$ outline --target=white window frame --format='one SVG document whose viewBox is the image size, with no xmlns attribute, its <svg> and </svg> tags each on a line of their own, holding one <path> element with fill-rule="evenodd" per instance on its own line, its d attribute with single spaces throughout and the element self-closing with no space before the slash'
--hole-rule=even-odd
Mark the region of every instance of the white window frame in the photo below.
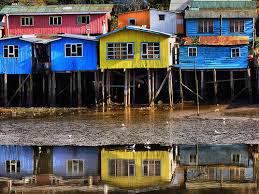
<svg viewBox="0 0 259 194">
<path fill-rule="evenodd" d="M 236 164 L 240 164 L 241 160 L 241 154 L 239 153 L 232 153 L 231 156 L 231 163 Z M 237 162 L 233 161 L 235 155 L 236 156 L 239 155 L 239 161 Z"/>
<path fill-rule="evenodd" d="M 19 58 L 19 47 L 18 45 L 3 45 L 3 57 L 6 58 L 15 58 Z M 9 47 L 8 48 L 8 50 L 7 57 L 5 55 L 5 46 Z M 16 57 L 15 54 L 15 47 L 17 47 L 17 54 L 18 56 Z M 13 53 L 10 53 L 10 47 L 13 47 Z"/>
<path fill-rule="evenodd" d="M 198 33 L 203 33 L 201 34 L 205 33 L 209 33 L 207 34 L 212 33 L 214 33 L 214 23 L 213 19 L 200 19 L 202 20 L 198 20 Z M 209 22 L 212 22 L 212 32 L 210 32 L 210 27 Z M 200 31 L 200 25 L 202 21 L 202 31 Z"/>
<path fill-rule="evenodd" d="M 158 177 L 162 176 L 162 164 L 161 160 L 157 160 L 155 159 L 153 160 L 148 159 L 146 160 L 142 160 L 142 176 L 147 177 L 151 176 L 149 173 L 150 165 L 149 165 L 152 160 L 154 162 L 154 170 L 153 168 L 154 172 L 154 176 L 153 174 L 154 177 Z M 160 170 L 159 175 L 156 175 L 156 162 L 160 162 Z M 144 175 L 144 168 L 145 164 L 144 166 L 144 161 L 147 161 L 148 162 L 147 167 L 147 174 L 149 175 Z"/>
<path fill-rule="evenodd" d="M 245 20 L 243 19 L 230 19 L 229 22 L 229 32 L 231 33 L 245 33 Z M 243 23 L 243 27 L 242 32 L 240 26 L 238 26 L 238 30 L 236 32 L 236 25 L 238 25 L 241 20 Z M 233 32 L 231 30 L 231 22 L 234 22 L 233 28 Z"/>
<path fill-rule="evenodd" d="M 158 42 L 142 42 L 140 46 L 141 48 L 140 47 L 141 53 L 141 60 L 160 60 L 161 48 L 160 50 L 160 43 Z M 158 44 L 158 46 L 159 44 L 158 49 L 159 54 L 154 54 L 156 53 L 151 54 L 148 54 L 149 51 L 148 44 L 153 44 L 152 49 L 153 47 L 153 52 L 158 51 L 154 49 L 156 48 L 155 47 L 158 47 L 156 46 L 154 46 L 154 44 Z M 145 55 L 143 52 L 143 45 L 146 45 L 147 51 L 147 52 Z M 149 58 L 149 55 L 151 55 L 154 57 L 150 58 Z M 148 57 L 147 58 L 143 58 L 144 55 Z M 155 56 L 158 55 L 158 56 L 156 59 Z"/>
<path fill-rule="evenodd" d="M 90 24 L 90 20 L 90 15 L 81 15 L 77 16 L 77 24 L 80 25 L 89 25 Z M 88 19 L 85 20 L 88 21 L 89 21 L 88 23 L 82 23 L 82 19 L 81 20 L 81 22 L 79 22 L 79 18 L 81 18 L 83 17 L 87 17 Z"/>
<path fill-rule="evenodd" d="M 128 25 L 135 26 L 137 25 L 137 21 L 136 18 L 129 18 L 128 21 Z M 130 24 L 130 20 L 134 20 L 135 24 L 135 25 Z"/>
<path fill-rule="evenodd" d="M 20 18 L 20 26 L 25 26 L 23 27 L 30 26 L 34 26 L 34 17 L 32 16 L 23 16 L 21 17 Z M 25 22 L 26 23 L 26 21 L 30 21 L 31 18 L 32 20 L 32 24 L 26 24 L 22 24 L 24 18 Z"/>
<path fill-rule="evenodd" d="M 82 159 L 69 159 L 71 160 L 67 160 L 66 163 L 66 174 L 72 176 L 77 176 L 84 175 L 85 171 L 85 161 Z M 77 161 L 78 162 L 77 171 L 75 172 L 74 170 L 73 161 Z M 73 171 L 69 172 L 68 171 L 68 165 L 69 161 L 72 161 L 72 168 L 71 170 Z M 83 170 L 84 171 L 80 172 L 79 167 L 79 162 L 82 161 L 83 163 Z"/>
<path fill-rule="evenodd" d="M 240 48 L 238 47 L 234 48 L 231 48 L 231 58 L 237 58 L 241 57 Z M 239 53 L 238 51 L 239 55 L 240 56 L 233 56 L 233 51 L 238 49 Z M 236 54 L 236 53 L 235 52 L 235 54 Z"/>
<path fill-rule="evenodd" d="M 136 161 L 133 159 L 109 159 L 108 162 L 108 176 L 113 177 L 132 177 L 136 176 Z M 127 165 L 128 171 L 128 176 L 117 175 L 117 164 L 119 160 L 119 162 L 126 161 L 127 161 L 128 167 Z M 115 170 L 114 176 L 109 174 L 110 170 L 110 161 L 113 160 L 115 161 L 114 171 Z M 134 174 L 132 175 L 130 175 L 130 166 L 133 166 L 134 168 Z M 134 164 L 129 164 L 129 161 L 134 161 Z M 122 170 L 121 171 L 122 173 Z"/>
<path fill-rule="evenodd" d="M 66 43 L 65 46 L 65 57 L 83 57 L 84 56 L 83 49 L 83 44 L 81 43 Z M 70 45 L 71 53 L 72 54 L 73 53 L 77 53 L 78 44 L 79 45 L 81 45 L 82 49 L 82 55 L 70 56 L 67 55 L 67 50 L 66 52 L 67 45 Z M 76 47 L 76 52 L 72 52 L 72 46 L 75 45 Z"/>
<path fill-rule="evenodd" d="M 191 165 L 195 165 L 197 163 L 198 157 L 197 159 L 197 154 L 191 154 L 193 153 L 189 154 L 189 164 Z M 195 156 L 195 162 L 192 162 L 191 160 L 191 156 Z"/>
<path fill-rule="evenodd" d="M 188 47 L 188 57 L 197 57 L 198 53 L 198 51 L 197 47 Z M 195 49 L 196 51 L 196 55 L 194 56 L 190 56 L 190 49 Z"/>
<path fill-rule="evenodd" d="M 62 16 L 49 16 L 49 25 L 52 26 L 58 26 L 62 25 L 62 20 Z M 59 25 L 58 23 L 58 18 L 61 18 L 60 22 L 61 20 L 61 22 Z M 53 24 L 51 24 L 51 18 L 53 18 Z M 57 24 L 55 24 L 54 20 L 55 22 L 55 17 L 57 20 Z"/>
<path fill-rule="evenodd" d="M 134 43 L 132 42 L 108 42 L 106 45 L 106 59 L 109 60 L 133 60 L 135 56 L 134 47 Z M 122 50 L 123 48 L 125 49 L 123 46 L 122 48 L 122 44 L 126 44 L 126 50 L 127 53 L 126 58 L 123 58 L 121 57 L 125 55 L 122 55 Z M 120 58 L 115 58 L 116 54 L 116 48 L 119 48 L 120 50 Z M 132 45 L 132 54 L 129 53 L 129 45 Z M 114 46 L 116 44 L 120 44 L 120 46 L 118 47 Z M 112 55 L 108 54 L 108 52 L 112 52 L 114 54 Z M 108 47 L 109 44 L 113 44 L 113 46 L 111 47 Z M 114 50 L 110 51 L 109 51 L 109 48 L 111 48 Z M 132 56 L 132 58 L 129 58 L 129 56 Z M 111 59 L 109 57 L 115 57 Z"/>
<path fill-rule="evenodd" d="M 6 160 L 5 163 L 6 167 L 5 165 L 5 169 L 6 173 L 13 174 L 15 174 L 20 173 L 21 169 L 21 161 L 19 160 Z M 7 170 L 7 165 L 6 164 L 8 161 L 10 165 L 9 168 L 9 173 Z M 18 173 L 17 169 L 18 171 L 17 167 L 18 161 L 20 164 L 20 169 L 18 170 L 20 170 Z M 15 170 L 13 173 L 12 170 L 12 166 L 15 166 Z M 14 162 L 16 163 L 11 163 Z"/>
</svg>

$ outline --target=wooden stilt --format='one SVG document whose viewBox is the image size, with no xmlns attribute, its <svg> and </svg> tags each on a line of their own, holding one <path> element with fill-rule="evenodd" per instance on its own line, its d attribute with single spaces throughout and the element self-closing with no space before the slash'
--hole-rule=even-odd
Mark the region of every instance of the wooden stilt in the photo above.
<svg viewBox="0 0 259 194">
<path fill-rule="evenodd" d="M 128 76 L 127 69 L 123 70 L 125 71 L 125 75 L 124 86 L 124 104 L 126 108 L 128 105 Z"/>
<path fill-rule="evenodd" d="M 82 105 L 82 87 L 81 83 L 82 85 L 81 78 L 81 72 L 79 72 L 81 71 L 77 72 L 77 93 L 78 101 L 77 99 L 78 105 L 80 108 Z"/>
<path fill-rule="evenodd" d="M 45 86 L 45 77 L 43 72 L 42 77 L 42 92 L 43 94 L 42 99 L 42 103 L 44 107 L 46 103 L 45 100 L 46 96 L 44 95 L 46 95 Z"/>
<path fill-rule="evenodd" d="M 102 76 L 102 104 L 104 108 L 105 105 L 105 72 L 103 69 Z"/>
<path fill-rule="evenodd" d="M 155 71 L 153 70 L 151 70 L 151 100 L 152 98 L 151 102 L 151 106 L 154 106 L 155 102 L 154 99 L 155 101 Z"/>
<path fill-rule="evenodd" d="M 197 71 L 195 68 L 195 79 L 196 93 L 196 97 L 197 111 L 197 116 L 199 116 L 200 112 L 199 97 L 199 89 L 198 80 Z"/>
<path fill-rule="evenodd" d="M 52 106 L 54 106 L 56 105 L 56 77 L 55 72 L 52 72 L 52 104 L 51 102 Z"/>
<path fill-rule="evenodd" d="M 132 90 L 133 90 L 132 93 L 133 98 L 132 101 L 133 106 L 136 102 L 136 73 L 134 68 L 133 70 L 133 77 Z"/>
<path fill-rule="evenodd" d="M 8 78 L 7 74 L 4 74 L 4 106 L 6 107 L 8 103 L 8 85 L 7 87 L 8 82 Z"/>
<path fill-rule="evenodd" d="M 73 72 L 70 73 L 69 82 L 69 96 L 70 106 L 73 106 Z"/>
<path fill-rule="evenodd" d="M 33 105 L 33 78 L 32 74 L 28 75 L 30 76 L 29 81 L 29 107 L 32 107 Z"/>
<path fill-rule="evenodd" d="M 234 73 L 231 69 L 230 74 L 230 83 L 231 97 L 231 101 L 233 99 L 235 95 L 234 86 L 234 74 L 232 73 Z"/>
<path fill-rule="evenodd" d="M 214 68 L 213 72 L 214 84 L 214 96 L 215 94 L 214 99 L 216 105 L 218 102 L 218 89 L 217 78 L 216 71 Z"/>
<path fill-rule="evenodd" d="M 22 94 L 20 89 L 18 95 L 19 101 L 19 105 L 21 108 L 22 104 Z M 22 76 L 20 73 L 18 76 L 19 82 L 18 80 L 19 84 L 19 88 L 21 86 L 22 80 Z"/>
<path fill-rule="evenodd" d="M 202 69 L 200 75 L 201 73 L 201 96 L 204 97 L 205 93 L 205 83 L 204 76 L 204 72 Z"/>
<path fill-rule="evenodd" d="M 29 108 L 31 104 L 30 99 L 30 93 L 31 95 L 30 88 L 30 78 L 28 78 L 26 82 L 26 104 Z M 28 76 L 30 76 L 29 74 Z"/>
<path fill-rule="evenodd" d="M 173 85 L 172 80 L 173 82 L 172 77 L 172 71 L 170 67 L 168 70 L 168 85 L 169 99 L 169 103 L 170 107 L 173 107 Z"/>
<path fill-rule="evenodd" d="M 22 105 L 25 104 L 25 99 L 24 101 L 25 95 L 25 85 L 26 84 L 22 84 L 21 90 L 22 98 L 21 96 Z M 23 83 L 25 78 L 24 79 L 24 75 L 21 75 L 21 77 L 22 83 Z"/>
<path fill-rule="evenodd" d="M 111 74 L 110 70 L 107 70 L 106 73 L 106 89 L 107 99 L 106 97 L 107 101 L 107 106 L 110 106 L 111 105 L 111 101 L 110 86 L 110 72 Z"/>
<path fill-rule="evenodd" d="M 252 103 L 252 93 L 251 78 L 251 71 L 249 67 L 247 70 L 247 83 L 249 98 L 249 103 Z"/>
<path fill-rule="evenodd" d="M 259 69 L 257 66 L 256 71 L 256 84 L 257 82 L 256 87 L 257 87 L 256 90 L 258 96 L 259 94 Z"/>
<path fill-rule="evenodd" d="M 151 104 L 152 96 L 152 85 L 151 76 L 150 69 L 147 70 L 148 74 L 148 92 L 149 100 L 149 104 Z"/>
<path fill-rule="evenodd" d="M 77 98 L 76 93 L 77 95 L 76 91 L 77 93 L 76 89 L 77 91 L 76 80 L 76 72 L 72 72 L 72 92 L 73 90 L 72 95 L 72 106 L 76 106 L 77 100 L 76 101 Z"/>
<path fill-rule="evenodd" d="M 52 103 L 52 74 L 53 73 L 49 72 L 48 77 L 48 103 L 51 107 Z"/>
<path fill-rule="evenodd" d="M 180 87 L 180 94 L 181 100 L 182 106 L 184 102 L 183 89 L 182 75 L 182 71 L 179 67 L 179 77 L 180 85 L 179 83 Z"/>
<path fill-rule="evenodd" d="M 128 105 L 129 107 L 131 104 L 131 73 L 130 68 L 128 71 L 127 69 L 128 75 L 127 74 L 128 79 L 128 83 L 127 86 L 128 84 L 127 90 L 128 88 L 127 92 L 128 100 L 127 99 Z"/>
<path fill-rule="evenodd" d="M 97 108 L 99 105 L 99 85 L 100 87 L 99 73 L 97 70 L 95 73 L 95 80 L 94 84 L 95 90 L 95 104 Z"/>
</svg>

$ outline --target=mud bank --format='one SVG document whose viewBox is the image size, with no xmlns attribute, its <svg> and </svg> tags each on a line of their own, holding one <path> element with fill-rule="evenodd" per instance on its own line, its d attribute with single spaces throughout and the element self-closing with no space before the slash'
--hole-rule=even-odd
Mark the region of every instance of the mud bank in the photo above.
<svg viewBox="0 0 259 194">
<path fill-rule="evenodd" d="M 38 145 L 69 145 L 94 146 L 116 144 L 141 144 L 145 143 L 170 145 L 171 144 L 193 144 L 202 143 L 225 144 L 236 143 L 259 144 L 259 118 L 257 114 L 251 116 L 247 115 L 240 117 L 243 108 L 246 114 L 251 110 L 253 112 L 255 107 L 251 107 L 230 109 L 225 106 L 217 106 L 215 107 L 201 107 L 200 116 L 197 116 L 195 107 L 188 107 L 183 110 L 163 108 L 149 109 L 151 108 L 141 108 L 123 109 L 121 108 L 104 110 L 76 109 L 16 109 L 15 114 L 11 108 L 8 113 L 2 115 L 0 122 L 0 140 L 1 144 Z M 45 114 L 40 114 L 42 110 Z M 234 112 L 238 112 L 237 116 Z"/>
</svg>

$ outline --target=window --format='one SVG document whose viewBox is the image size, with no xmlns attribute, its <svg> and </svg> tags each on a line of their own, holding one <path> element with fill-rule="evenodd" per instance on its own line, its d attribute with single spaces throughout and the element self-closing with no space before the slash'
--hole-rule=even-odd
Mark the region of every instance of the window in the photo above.
<svg viewBox="0 0 259 194">
<path fill-rule="evenodd" d="M 198 24 L 198 32 L 201 33 L 213 33 L 214 29 L 213 22 L 213 20 L 200 20 Z"/>
<path fill-rule="evenodd" d="M 189 159 L 189 164 L 196 164 L 197 158 L 196 154 L 190 154 Z"/>
<path fill-rule="evenodd" d="M 33 26 L 34 24 L 34 22 L 33 17 L 21 17 L 21 26 Z"/>
<path fill-rule="evenodd" d="M 134 43 L 108 43 L 107 46 L 107 59 L 111 59 L 109 60 L 116 59 L 133 59 L 134 57 Z"/>
<path fill-rule="evenodd" d="M 18 58 L 18 46 L 16 45 L 4 45 L 4 57 L 7 58 Z"/>
<path fill-rule="evenodd" d="M 77 24 L 90 24 L 90 16 L 88 15 L 84 15 L 86 16 L 78 16 L 77 19 Z"/>
<path fill-rule="evenodd" d="M 239 164 L 240 162 L 240 154 L 232 154 L 232 158 L 231 159 L 232 163 Z"/>
<path fill-rule="evenodd" d="M 136 19 L 132 18 L 131 17 L 128 21 L 128 25 L 132 25 L 135 26 L 136 24 Z"/>
<path fill-rule="evenodd" d="M 159 21 L 164 21 L 165 19 L 165 14 L 159 14 Z"/>
<path fill-rule="evenodd" d="M 60 16 L 50 16 L 49 19 L 49 24 L 52 25 L 61 25 L 62 23 L 62 17 Z"/>
<path fill-rule="evenodd" d="M 151 42 L 149 43 L 141 43 L 141 59 L 160 59 L 160 45 L 159 43 Z"/>
<path fill-rule="evenodd" d="M 234 58 L 240 57 L 240 49 L 238 48 L 232 48 L 231 51 L 231 57 Z"/>
<path fill-rule="evenodd" d="M 84 161 L 82 160 L 68 160 L 67 163 L 67 174 L 72 175 L 83 175 L 84 173 Z"/>
<path fill-rule="evenodd" d="M 18 160 L 7 160 L 6 163 L 6 172 L 9 173 L 20 173 L 20 161 Z"/>
<path fill-rule="evenodd" d="M 159 160 L 143 160 L 142 163 L 142 175 L 145 176 L 161 176 L 161 161 Z"/>
<path fill-rule="evenodd" d="M 230 32 L 237 33 L 243 33 L 244 31 L 244 20 L 230 20 L 229 23 Z"/>
<path fill-rule="evenodd" d="M 82 57 L 83 55 L 83 45 L 81 44 L 66 44 L 65 47 L 65 56 L 68 57 Z"/>
<path fill-rule="evenodd" d="M 197 48 L 195 47 L 189 47 L 188 50 L 188 56 L 191 57 L 196 57 L 197 55 Z"/>
<path fill-rule="evenodd" d="M 135 176 L 135 160 L 116 159 L 110 159 L 109 162 L 109 176 Z"/>
</svg>

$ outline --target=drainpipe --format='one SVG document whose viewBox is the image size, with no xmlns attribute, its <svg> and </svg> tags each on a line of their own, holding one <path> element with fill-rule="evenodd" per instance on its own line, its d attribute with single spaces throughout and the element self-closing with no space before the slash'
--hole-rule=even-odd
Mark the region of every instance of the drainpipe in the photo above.
<svg viewBox="0 0 259 194">
<path fill-rule="evenodd" d="M 220 36 L 222 36 L 222 15 L 220 15 Z"/>
<path fill-rule="evenodd" d="M 9 36 L 9 14 L 6 14 L 6 22 L 7 32 L 6 30 L 7 34 L 6 36 Z"/>
</svg>

